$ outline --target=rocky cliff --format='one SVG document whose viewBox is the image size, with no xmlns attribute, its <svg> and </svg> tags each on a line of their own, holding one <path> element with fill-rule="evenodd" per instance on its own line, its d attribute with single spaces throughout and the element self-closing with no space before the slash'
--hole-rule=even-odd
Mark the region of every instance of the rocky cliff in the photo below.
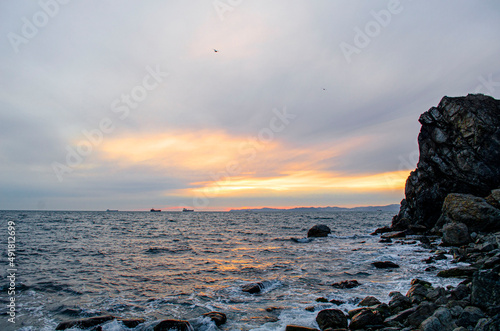
<svg viewBox="0 0 500 331">
<path fill-rule="evenodd" d="M 438 223 L 445 224 L 443 220 L 438 221 L 442 213 L 443 203 L 450 193 L 457 193 L 466 194 L 478 197 L 489 197 L 484 201 L 491 201 L 491 191 L 500 187 L 500 100 L 480 94 L 470 94 L 465 97 L 444 97 L 437 107 L 433 107 L 419 117 L 419 121 L 422 125 L 418 140 L 420 156 L 416 169 L 411 173 L 406 182 L 405 198 L 401 203 L 400 212 L 392 219 L 392 229 L 397 230 L 405 230 L 415 225 L 422 226 L 429 230 Z M 492 221 L 500 226 L 500 222 Z"/>
</svg>

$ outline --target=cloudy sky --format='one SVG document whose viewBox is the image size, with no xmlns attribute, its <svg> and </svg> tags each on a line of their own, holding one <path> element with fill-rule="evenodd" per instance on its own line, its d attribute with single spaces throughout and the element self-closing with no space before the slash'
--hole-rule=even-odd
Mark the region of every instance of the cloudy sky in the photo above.
<svg viewBox="0 0 500 331">
<path fill-rule="evenodd" d="M 238 207 L 353 206 L 396 204 L 403 198 L 405 178 L 417 163 L 418 116 L 446 96 L 458 96 L 479 92 L 500 98 L 500 3 L 496 1 L 396 1 L 258 0 L 124 1 L 43 0 L 37 1 L 1 1 L 0 9 L 0 209 L 147 210 L 153 207 L 172 211 L 186 206 L 201 210 L 225 210 Z"/>
</svg>

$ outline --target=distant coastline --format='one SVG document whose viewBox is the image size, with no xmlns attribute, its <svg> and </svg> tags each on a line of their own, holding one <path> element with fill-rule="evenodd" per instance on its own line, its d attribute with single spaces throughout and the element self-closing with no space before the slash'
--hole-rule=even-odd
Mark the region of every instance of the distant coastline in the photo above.
<svg viewBox="0 0 500 331">
<path fill-rule="evenodd" d="M 228 212 L 279 212 L 283 211 L 298 212 L 309 212 L 313 211 L 324 212 L 352 211 L 369 211 L 394 212 L 398 213 L 400 206 L 399 204 L 389 204 L 391 205 L 379 206 L 368 206 L 348 208 L 344 207 L 306 207 L 284 208 L 268 208 L 266 207 L 262 208 L 236 209 L 232 209 Z"/>
</svg>

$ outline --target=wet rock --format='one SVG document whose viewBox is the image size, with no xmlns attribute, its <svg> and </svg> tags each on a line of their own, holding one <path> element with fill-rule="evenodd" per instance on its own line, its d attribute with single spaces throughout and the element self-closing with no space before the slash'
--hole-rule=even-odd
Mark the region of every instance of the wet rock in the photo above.
<svg viewBox="0 0 500 331">
<path fill-rule="evenodd" d="M 365 307 L 369 306 L 373 306 L 377 305 L 381 303 L 378 299 L 372 296 L 366 296 L 358 305 L 358 306 Z"/>
<path fill-rule="evenodd" d="M 317 329 L 308 327 L 293 325 L 287 325 L 285 329 L 285 331 L 318 331 Z"/>
<path fill-rule="evenodd" d="M 411 307 L 411 299 L 403 295 L 399 292 L 392 292 L 388 295 L 392 298 L 391 299 L 389 303 L 389 307 L 392 313 L 395 314 L 407 309 Z"/>
<path fill-rule="evenodd" d="M 430 272 L 437 270 L 437 267 L 433 266 L 429 266 L 431 267 L 428 267 L 423 271 Z"/>
<path fill-rule="evenodd" d="M 383 238 L 379 240 L 379 243 L 392 243 L 392 239 L 388 238 Z"/>
<path fill-rule="evenodd" d="M 446 196 L 442 209 L 442 214 L 436 225 L 439 227 L 444 224 L 452 222 L 465 224 L 470 232 L 487 231 L 495 231 L 500 230 L 500 210 L 492 206 L 483 198 L 468 194 L 453 193 Z"/>
<path fill-rule="evenodd" d="M 379 269 L 392 268 L 399 268 L 399 265 L 396 264 L 390 261 L 375 261 L 377 262 L 373 262 L 372 265 Z"/>
<path fill-rule="evenodd" d="M 415 327 L 417 327 L 426 319 L 431 316 L 435 312 L 438 307 L 436 304 L 427 302 L 422 302 L 416 309 L 413 313 L 408 316 L 407 323 Z"/>
<path fill-rule="evenodd" d="M 471 293 L 470 289 L 467 285 L 463 284 L 460 284 L 452 290 L 451 291 L 450 293 L 453 300 L 462 300 L 468 297 Z"/>
<path fill-rule="evenodd" d="M 182 320 L 168 319 L 162 321 L 155 326 L 153 330 L 156 331 L 194 331 L 193 327 L 191 325 L 188 321 Z"/>
<path fill-rule="evenodd" d="M 441 215 L 441 208 L 445 198 L 448 194 L 457 192 L 468 193 L 478 196 L 487 196 L 491 190 L 500 188 L 500 101 L 488 96 L 477 94 L 470 94 L 465 97 L 444 97 L 437 107 L 433 107 L 420 116 L 419 120 L 422 125 L 418 139 L 420 156 L 416 170 L 411 173 L 406 182 L 405 193 L 405 198 L 401 203 L 400 212 L 392 219 L 392 229 L 406 230 L 409 225 L 423 225 L 430 229 L 434 226 Z"/>
<path fill-rule="evenodd" d="M 369 328 L 375 326 L 379 326 L 383 324 L 384 320 L 380 312 L 376 311 L 368 310 L 364 310 L 353 316 L 349 325 L 349 329 L 354 330 Z"/>
<path fill-rule="evenodd" d="M 337 329 L 346 329 L 348 325 L 348 321 L 347 317 L 341 310 L 337 309 L 326 309 L 320 311 L 316 317 L 316 321 L 321 330 L 324 330 L 328 328 Z"/>
<path fill-rule="evenodd" d="M 414 283 L 409 290 L 406 295 L 411 301 L 413 303 L 419 303 L 423 301 L 426 297 L 429 290 L 426 286 L 419 283 Z"/>
<path fill-rule="evenodd" d="M 382 239 L 402 238 L 406 237 L 406 233 L 403 231 L 395 231 L 397 232 L 392 232 L 386 233 L 381 236 Z"/>
<path fill-rule="evenodd" d="M 117 318 L 111 315 L 105 315 L 103 316 L 99 316 L 86 318 L 67 321 L 59 323 L 57 327 L 56 326 L 56 330 L 65 330 L 71 328 L 80 328 L 84 329 L 96 326 L 115 319 Z"/>
<path fill-rule="evenodd" d="M 500 277 L 497 272 L 489 271 L 483 271 L 485 272 L 480 272 L 474 275 L 471 286 L 471 303 L 474 305 L 484 309 L 488 309 L 490 307 L 500 306 Z"/>
<path fill-rule="evenodd" d="M 374 235 L 386 233 L 388 232 L 392 232 L 394 230 L 390 228 L 392 227 L 385 226 L 385 227 L 378 228 L 373 232 L 369 235 Z"/>
<path fill-rule="evenodd" d="M 358 314 L 363 311 L 367 310 L 371 310 L 369 308 L 365 307 L 357 307 L 359 308 L 355 308 L 348 311 L 348 318 L 351 319 L 352 319 L 352 317 Z"/>
<path fill-rule="evenodd" d="M 227 315 L 221 312 L 217 312 L 213 311 L 202 315 L 208 317 L 217 325 L 215 326 L 219 326 L 225 324 L 227 320 Z"/>
<path fill-rule="evenodd" d="M 477 268 L 467 266 L 465 267 L 457 267 L 445 270 L 438 272 L 437 276 L 440 277 L 446 278 L 457 277 L 471 277 L 477 270 Z"/>
<path fill-rule="evenodd" d="M 469 234 L 467 226 L 463 223 L 449 223 L 444 225 L 442 230 L 443 236 L 442 241 L 443 245 L 450 246 L 459 246 L 468 244 L 471 240 Z"/>
<path fill-rule="evenodd" d="M 247 292 L 248 293 L 253 294 L 261 292 L 264 287 L 264 284 L 260 282 L 256 283 L 252 283 L 244 285 L 241 288 L 243 292 Z"/>
<path fill-rule="evenodd" d="M 345 301 L 335 299 L 331 299 L 333 300 L 330 300 L 330 303 L 337 305 L 340 305 L 345 303 Z"/>
<path fill-rule="evenodd" d="M 480 319 L 485 317 L 485 314 L 477 307 L 471 306 L 467 306 L 459 317 L 460 318 L 456 321 L 456 325 L 462 327 L 471 327 L 475 326 Z"/>
<path fill-rule="evenodd" d="M 484 318 L 479 320 L 474 329 L 474 331 L 499 331 L 500 329 L 500 314 L 498 314 L 491 318 Z"/>
<path fill-rule="evenodd" d="M 420 325 L 420 331 L 450 331 L 454 330 L 456 326 L 453 322 L 452 316 L 448 309 L 444 308 L 439 308 L 434 312 L 432 316 L 424 320 Z"/>
<path fill-rule="evenodd" d="M 330 228 L 328 226 L 319 224 L 321 225 L 315 225 L 310 229 L 309 230 L 307 234 L 307 237 L 327 237 L 331 232 Z"/>
<path fill-rule="evenodd" d="M 429 291 L 426 295 L 426 298 L 431 301 L 435 302 L 437 299 L 446 295 L 446 291 L 445 289 L 441 287 L 438 287 L 434 289 Z"/>
<path fill-rule="evenodd" d="M 391 326 L 397 326 L 404 322 L 405 320 L 417 310 L 417 307 L 411 307 L 387 318 L 384 320 L 384 324 Z"/>
<path fill-rule="evenodd" d="M 483 263 L 484 268 L 488 268 L 489 269 L 494 267 L 498 265 L 500 265 L 500 256 L 494 256 L 485 260 L 484 265 Z"/>
<path fill-rule="evenodd" d="M 128 328 L 134 328 L 141 324 L 145 322 L 145 319 L 141 318 L 129 318 L 125 319 L 118 319 Z"/>
<path fill-rule="evenodd" d="M 348 289 L 360 286 L 361 284 L 356 280 L 345 280 L 345 281 L 333 283 L 331 286 L 335 288 L 342 289 Z"/>
</svg>

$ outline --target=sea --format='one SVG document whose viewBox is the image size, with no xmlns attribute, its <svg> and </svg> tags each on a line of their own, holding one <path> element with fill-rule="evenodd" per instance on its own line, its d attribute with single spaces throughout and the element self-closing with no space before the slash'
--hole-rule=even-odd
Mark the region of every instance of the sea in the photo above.
<svg viewBox="0 0 500 331">
<path fill-rule="evenodd" d="M 144 318 L 145 322 L 132 330 L 152 330 L 159 321 L 166 319 L 188 320 L 196 330 L 284 330 L 288 324 L 316 327 L 315 317 L 321 309 L 337 308 L 346 312 L 356 307 L 360 300 L 369 295 L 389 303 L 391 291 L 408 292 L 411 279 L 418 278 L 429 281 L 435 286 L 456 286 L 460 280 L 436 278 L 437 271 L 454 266 L 451 255 L 433 265 L 438 269 L 431 272 L 425 270 L 429 265 L 421 261 L 432 255 L 432 251 L 421 246 L 417 238 L 408 237 L 399 243 L 379 243 L 380 237 L 370 235 L 376 228 L 390 224 L 393 213 L 379 211 L 369 212 L 301 212 L 285 211 L 263 212 L 103 212 L 61 211 L 0 211 L 2 228 L 0 232 L 1 260 L 0 330 L 54 330 L 61 321 L 108 314 L 125 318 Z M 326 225 L 333 231 L 328 237 L 305 240 L 308 230 L 317 223 Z M 224 312 L 227 316 L 227 323 L 218 327 L 202 314 L 212 311 Z M 241 291 L 242 285 L 261 281 L 265 285 L 261 293 L 251 294 Z M 362 285 L 351 289 L 335 289 L 331 283 L 355 279 Z M 131 330 L 115 319 L 101 327 L 106 331 Z M 401 267 L 396 269 L 375 269 L 373 261 L 393 261 Z M 340 305 L 315 301 L 322 297 L 346 302 Z M 14 318 L 8 315 L 12 298 L 15 303 Z M 15 237 L 15 247 L 8 245 L 9 237 Z"/>
</svg>

